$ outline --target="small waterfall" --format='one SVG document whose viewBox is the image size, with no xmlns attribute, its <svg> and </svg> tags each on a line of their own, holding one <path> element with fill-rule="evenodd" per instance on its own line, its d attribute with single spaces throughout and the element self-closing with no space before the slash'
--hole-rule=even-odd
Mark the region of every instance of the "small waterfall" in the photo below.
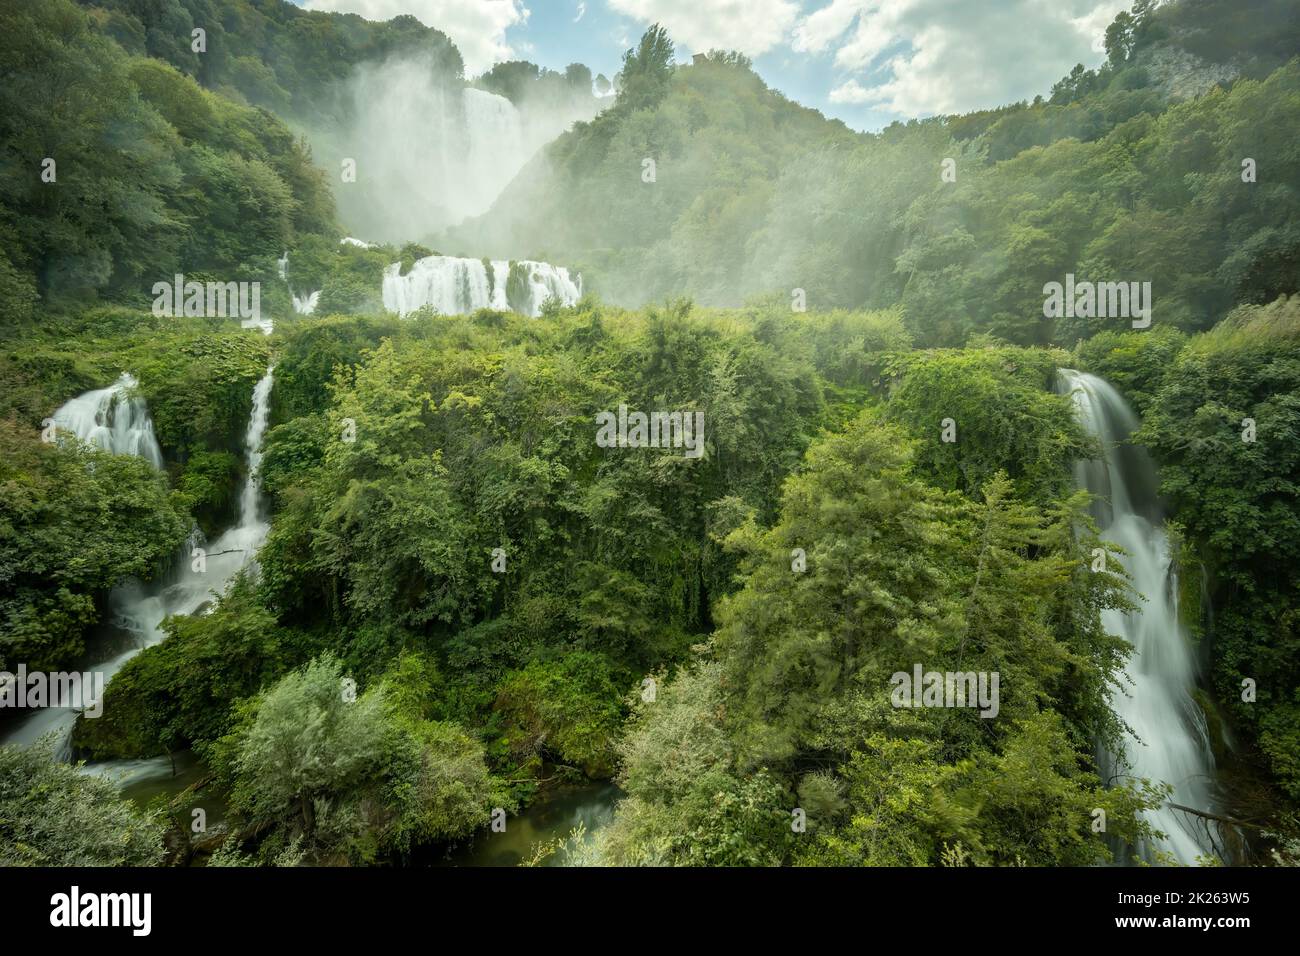
<svg viewBox="0 0 1300 956">
<path fill-rule="evenodd" d="M 295 312 L 299 314 L 310 315 L 314 313 L 322 290 L 316 290 L 304 295 L 292 294 L 293 305 Z"/>
<path fill-rule="evenodd" d="M 317 305 L 321 290 L 317 290 L 304 294 L 295 293 L 288 276 L 289 254 L 286 250 L 281 259 L 277 260 L 279 278 L 285 282 L 290 294 L 294 311 L 299 314 L 312 315 Z M 273 326 L 269 320 L 259 323 L 250 321 L 244 322 L 244 328 L 255 326 L 262 328 L 265 334 L 270 334 Z"/>
<path fill-rule="evenodd" d="M 417 260 L 408 274 L 400 275 L 401 263 L 394 263 L 386 268 L 383 276 L 382 295 L 385 308 L 402 316 L 429 305 L 442 314 L 465 314 L 481 308 L 508 310 L 512 307 L 506 296 L 511 263 L 503 260 L 491 260 L 491 274 L 483 260 L 445 256 L 432 256 Z M 539 315 L 543 303 L 552 296 L 567 306 L 576 303 L 582 294 L 581 276 L 571 278 L 567 269 L 542 262 L 524 260 L 517 263 L 528 273 L 524 301 L 515 303 L 521 313 L 533 317 Z"/>
<path fill-rule="evenodd" d="M 1135 589 L 1146 599 L 1132 614 L 1108 609 L 1101 614 L 1105 629 L 1126 639 L 1134 648 L 1126 667 L 1127 687 L 1112 694 L 1112 709 L 1133 731 L 1120 754 L 1101 754 L 1104 777 L 1129 775 L 1172 785 L 1171 802 L 1207 811 L 1212 809 L 1211 785 L 1214 765 L 1204 713 L 1192 697 L 1198 677 L 1193 651 L 1178 616 L 1178 584 L 1157 496 L 1156 470 L 1146 450 L 1126 442 L 1139 424 L 1136 416 L 1111 384 L 1093 375 L 1062 368 L 1060 372 L 1063 390 L 1072 396 L 1081 423 L 1102 442 L 1104 458 L 1076 463 L 1076 483 L 1094 494 L 1093 512 L 1103 539 L 1121 545 L 1129 554 L 1123 559 Z M 1149 860 L 1155 848 L 1165 851 L 1184 864 L 1194 864 L 1196 856 L 1214 853 L 1197 818 L 1166 805 L 1150 814 L 1151 823 L 1168 837 L 1140 851 Z"/>
<path fill-rule="evenodd" d="M 248 471 L 241 490 L 238 522 L 206 547 L 205 567 L 196 571 L 193 549 L 203 545 L 200 534 L 194 533 L 171 573 L 163 579 L 146 584 L 130 580 L 114 588 L 109 598 L 112 636 L 100 642 L 100 650 L 108 655 L 79 669 L 103 672 L 105 685 L 131 657 L 166 637 L 161 625 L 166 616 L 202 613 L 212 602 L 214 593 L 220 594 L 237 572 L 251 563 L 270 528 L 263 514 L 259 468 L 262 457 L 262 445 L 269 414 L 269 397 L 273 382 L 273 368 L 254 386 L 252 410 L 244 441 Z M 58 740 L 55 751 L 63 760 L 70 757 L 69 740 L 78 712 L 63 706 L 35 710 L 10 729 L 0 743 L 29 746 L 46 733 L 55 732 Z M 65 409 L 102 393 L 93 391 L 65 405 Z M 137 411 L 142 415 L 152 439 L 152 424 L 142 403 Z M 93 765 L 97 771 L 115 770 L 118 761 Z M 126 454 L 141 454 L 124 445 L 109 449 Z"/>
<path fill-rule="evenodd" d="M 80 439 L 115 454 L 134 455 L 144 458 L 157 468 L 162 468 L 163 460 L 145 400 L 134 393 L 138 382 L 129 373 L 122 373 L 116 383 L 108 388 L 90 391 L 67 402 L 55 412 L 53 419 L 57 429 L 73 433 Z"/>
</svg>

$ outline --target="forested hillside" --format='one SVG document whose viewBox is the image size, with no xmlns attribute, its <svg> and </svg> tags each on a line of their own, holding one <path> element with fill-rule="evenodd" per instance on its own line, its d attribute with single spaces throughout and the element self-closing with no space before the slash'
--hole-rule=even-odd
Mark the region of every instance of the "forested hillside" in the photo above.
<svg viewBox="0 0 1300 956">
<path fill-rule="evenodd" d="M 611 865 L 1050 866 L 1295 863 L 1300 857 L 1300 315 L 1300 18 L 1287 0 L 1140 0 L 1107 29 L 1105 65 L 1071 70 L 1033 101 L 857 132 L 775 91 L 742 54 L 717 50 L 678 64 L 672 37 L 656 24 L 626 54 L 609 98 L 582 63 L 557 72 L 513 59 L 471 77 L 439 24 L 304 11 L 281 0 L 10 0 L 0 13 L 0 671 L 107 671 L 101 714 L 0 714 L 0 863 L 7 865 L 373 865 L 472 862 L 535 825 L 534 809 L 576 793 L 599 809 L 493 861 Z M 257 283 L 259 317 L 159 312 L 153 287 L 179 276 L 202 283 Z M 1150 282 L 1149 328 L 1126 315 L 1048 314 L 1048 285 Z M 982 707 L 900 700 L 895 679 L 928 670 L 997 678 Z M 1169 691 L 1173 717 L 1141 741 L 1122 702 Z M 629 416 L 649 413 L 697 444 L 628 436 Z M 1183 746 L 1200 762 L 1160 776 L 1139 756 Z M 563 268 L 567 294 L 543 294 Z"/>
<path fill-rule="evenodd" d="M 1292 3 L 1264 0 L 1250 3 L 1139 4 L 1107 33 L 1109 60 L 1099 71 L 1075 70 L 1045 98 L 995 111 L 896 124 L 875 135 L 853 134 L 771 91 L 743 58 L 721 55 L 673 68 L 670 48 L 648 38 L 628 61 L 626 89 L 613 110 L 557 139 L 467 235 L 492 246 L 493 254 L 548 257 L 582 266 L 594 290 L 628 305 L 688 292 L 704 304 L 730 305 L 757 293 L 802 288 L 812 308 L 905 306 L 909 326 L 921 344 L 959 346 L 975 331 L 1022 343 L 1071 343 L 1100 329 L 1096 322 L 1050 322 L 1041 317 L 1041 285 L 1072 271 L 1080 281 L 1120 275 L 1152 280 L 1161 298 L 1161 325 L 1205 330 L 1237 303 L 1263 303 L 1293 289 L 1300 262 L 1296 185 L 1300 163 L 1292 131 L 1300 125 L 1297 67 L 1286 62 L 1300 46 L 1300 30 Z M 1238 173 L 1248 157 L 1259 172 L 1255 188 L 1243 191 Z M 1181 64 L 1183 82 L 1165 81 L 1172 61 Z M 645 160 L 655 161 L 655 182 L 641 182 Z M 945 160 L 953 160 L 951 181 L 940 177 Z"/>
</svg>

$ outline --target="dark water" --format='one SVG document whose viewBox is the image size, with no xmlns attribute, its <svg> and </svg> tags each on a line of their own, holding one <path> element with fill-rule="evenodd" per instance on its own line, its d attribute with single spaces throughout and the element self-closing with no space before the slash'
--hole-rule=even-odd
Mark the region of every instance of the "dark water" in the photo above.
<svg viewBox="0 0 1300 956">
<path fill-rule="evenodd" d="M 471 840 L 453 848 L 431 861 L 433 865 L 482 867 L 515 866 L 532 857 L 538 844 L 568 837 L 576 826 L 586 825 L 585 843 L 589 843 L 595 831 L 610 821 L 622 792 L 611 782 L 559 786 L 542 791 L 519 814 L 507 817 L 505 831 L 497 833 L 484 829 Z M 544 866 L 563 866 L 567 862 L 562 851 L 546 860 Z"/>
<path fill-rule="evenodd" d="M 157 807 L 201 780 L 208 774 L 206 767 L 191 751 L 186 750 L 169 757 L 160 757 L 137 760 L 122 760 L 100 765 L 87 765 L 88 772 L 100 772 L 117 782 L 123 794 L 142 808 Z M 179 811 L 184 819 L 194 825 L 193 810 L 198 807 L 203 810 L 204 826 L 210 828 L 226 819 L 228 809 L 224 798 L 214 786 L 207 786 L 185 800 Z"/>
<path fill-rule="evenodd" d="M 594 832 L 611 821 L 622 791 L 612 783 L 600 782 L 554 786 L 540 791 L 518 814 L 506 817 L 506 830 L 496 834 L 485 828 L 461 844 L 416 852 L 416 865 L 489 867 L 516 866 L 533 856 L 539 844 L 567 839 L 577 826 L 585 826 L 584 844 L 590 844 Z M 161 797 L 172 798 L 207 774 L 206 768 L 191 751 L 182 751 L 170 759 L 165 757 L 113 762 L 110 775 L 119 782 L 123 795 L 145 807 Z M 224 820 L 228 808 L 210 786 L 187 802 L 185 812 L 196 806 L 204 808 L 208 827 Z M 563 866 L 569 864 L 563 849 L 543 862 L 545 866 Z"/>
</svg>

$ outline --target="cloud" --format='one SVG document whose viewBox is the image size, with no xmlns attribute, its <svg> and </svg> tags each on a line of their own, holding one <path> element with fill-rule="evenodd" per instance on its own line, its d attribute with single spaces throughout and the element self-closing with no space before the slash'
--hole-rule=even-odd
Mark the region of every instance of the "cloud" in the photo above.
<svg viewBox="0 0 1300 956">
<path fill-rule="evenodd" d="M 507 28 L 525 23 L 530 13 L 521 0 L 304 0 L 303 7 L 313 10 L 356 13 L 369 20 L 386 21 L 403 14 L 413 15 L 427 26 L 433 27 L 447 34 L 460 50 L 468 74 L 480 73 L 496 62 L 511 58 L 513 51 L 504 38 Z"/>
<path fill-rule="evenodd" d="M 751 56 L 757 56 L 786 41 L 798 15 L 798 4 L 792 0 L 608 0 L 611 8 L 646 24 L 657 22 L 666 28 L 673 40 L 694 52 L 706 52 L 711 49 L 736 50 Z"/>
<path fill-rule="evenodd" d="M 833 66 L 846 73 L 877 78 L 865 85 L 855 76 L 832 88 L 831 102 L 873 104 L 884 111 L 907 116 L 960 112 L 1002 104 L 1045 92 L 1077 62 L 1094 63 L 1099 59 L 1101 33 L 1128 0 L 833 0 L 796 22 L 790 43 L 795 51 L 818 55 L 833 54 Z"/>
<path fill-rule="evenodd" d="M 573 22 L 578 22 L 582 19 L 586 12 L 587 7 L 584 0 L 579 0 L 577 7 L 577 12 Z"/>
<path fill-rule="evenodd" d="M 877 97 L 872 91 L 865 88 L 856 80 L 851 79 L 830 90 L 829 102 L 838 103 L 859 104 L 873 101 Z"/>
</svg>

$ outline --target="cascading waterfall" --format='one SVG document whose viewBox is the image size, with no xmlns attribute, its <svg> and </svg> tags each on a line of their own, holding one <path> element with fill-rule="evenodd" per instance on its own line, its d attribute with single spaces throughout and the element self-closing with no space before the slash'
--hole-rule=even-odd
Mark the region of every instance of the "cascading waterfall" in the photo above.
<svg viewBox="0 0 1300 956">
<path fill-rule="evenodd" d="M 383 275 L 382 293 L 384 308 L 403 316 L 429 305 L 442 314 L 465 314 L 480 308 L 508 310 L 512 307 L 507 292 L 510 269 L 510 261 L 494 260 L 490 261 L 491 275 L 482 260 L 447 256 L 431 256 L 417 260 L 407 275 L 401 275 L 401 263 L 394 263 L 386 268 Z M 572 305 L 582 297 L 582 277 L 571 278 L 567 269 L 542 262 L 522 260 L 516 264 L 526 270 L 527 280 L 522 301 L 515 301 L 514 306 L 520 313 L 536 318 L 547 298 L 553 298 L 565 305 Z"/>
<path fill-rule="evenodd" d="M 53 420 L 57 429 L 74 434 L 80 439 L 112 453 L 140 456 L 158 468 L 162 468 L 163 460 L 145 400 L 133 393 L 138 383 L 130 374 L 124 372 L 113 386 L 91 391 L 67 402 L 54 413 Z"/>
<path fill-rule="evenodd" d="M 1196 817 L 1168 806 L 1169 801 L 1204 811 L 1210 809 L 1214 764 L 1204 713 L 1192 697 L 1198 672 L 1192 648 L 1179 619 L 1177 578 L 1158 500 L 1155 466 L 1144 448 L 1126 443 L 1139 424 L 1136 416 L 1112 385 L 1094 375 L 1061 369 L 1062 390 L 1072 396 L 1081 423 L 1102 442 L 1104 458 L 1076 463 L 1076 482 L 1095 496 L 1092 511 L 1103 539 L 1120 545 L 1128 554 L 1123 560 L 1134 587 L 1145 599 L 1134 612 L 1103 611 L 1102 622 L 1109 632 L 1123 636 L 1134 648 L 1125 669 L 1128 685 L 1112 694 L 1112 708 L 1134 733 L 1126 738 L 1122 754 L 1101 753 L 1104 777 L 1122 779 L 1126 776 L 1170 784 L 1174 790 L 1166 804 L 1150 813 L 1149 820 L 1167 837 L 1139 850 L 1149 861 L 1158 848 L 1187 865 L 1213 852 Z"/>
<path fill-rule="evenodd" d="M 200 613 L 211 604 L 214 592 L 220 594 L 238 571 L 251 564 L 270 527 L 263 514 L 259 469 L 262 457 L 262 445 L 269 414 L 269 397 L 273 382 L 273 367 L 254 387 L 252 411 L 244 440 L 248 471 L 241 490 L 237 523 L 206 547 L 205 567 L 196 571 L 191 549 L 203 545 L 196 532 L 187 543 L 184 555 L 169 575 L 147 585 L 132 580 L 116 587 L 110 595 L 110 615 L 118 638 L 101 641 L 101 649 L 110 655 L 78 669 L 103 673 L 105 685 L 135 653 L 164 639 L 161 623 L 168 616 Z M 115 453 L 141 455 L 161 466 L 162 460 L 144 401 L 127 398 L 124 391 L 135 383 L 125 375 L 113 389 L 90 392 L 64 405 L 55 416 L 56 423 L 67 420 L 71 431 L 85 429 L 86 410 L 103 406 L 103 394 L 121 388 L 116 399 L 107 400 L 109 409 L 130 406 L 132 427 L 149 436 L 147 442 L 133 438 L 129 429 L 107 428 L 89 429 L 93 440 Z M 47 733 L 56 734 L 55 756 L 70 758 L 70 737 L 78 711 L 60 705 L 34 711 L 5 734 L 2 743 L 29 746 Z M 150 767 L 150 761 L 108 762 L 91 765 L 98 772 Z"/>
</svg>

